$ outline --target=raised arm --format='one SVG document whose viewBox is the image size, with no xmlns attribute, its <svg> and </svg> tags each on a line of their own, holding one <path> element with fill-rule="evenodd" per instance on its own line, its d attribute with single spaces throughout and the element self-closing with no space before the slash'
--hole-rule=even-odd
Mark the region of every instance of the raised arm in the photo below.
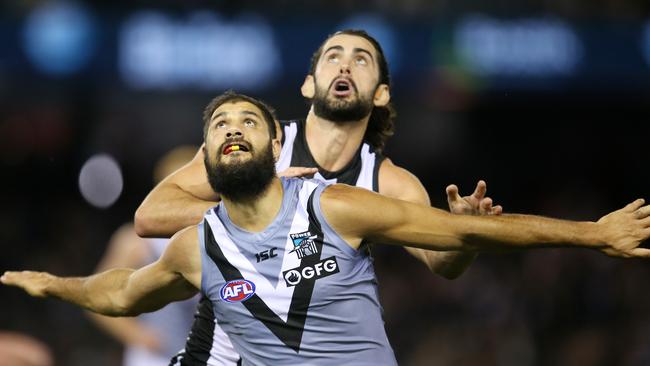
<svg viewBox="0 0 650 366">
<path fill-rule="evenodd" d="M 204 155 L 201 147 L 194 158 L 187 164 L 160 182 L 147 196 L 135 213 L 135 229 L 138 235 L 144 237 L 169 237 L 184 228 L 199 223 L 208 209 L 216 204 L 219 198 L 209 185 L 204 165 Z"/>
<path fill-rule="evenodd" d="M 62 278 L 43 272 L 5 272 L 0 280 L 3 284 L 20 287 L 34 297 L 55 297 L 67 302 L 73 303 L 93 312 L 113 316 L 132 316 L 157 310 L 171 302 L 187 299 L 195 294 L 200 287 L 201 275 L 201 267 L 196 226 L 192 226 L 176 234 L 159 260 L 138 270 L 128 269 L 113 269 L 93 276 L 78 278 Z"/>
<path fill-rule="evenodd" d="M 382 163 L 379 174 L 379 193 L 389 197 L 430 206 L 430 199 L 426 190 L 417 177 L 408 171 L 392 163 L 389 159 L 385 159 Z M 408 252 L 427 266 L 430 271 L 449 279 L 454 279 L 461 275 L 471 264 L 476 257 L 476 253 L 468 252 L 450 251 L 442 252 L 410 247 L 404 247 Z M 459 196 L 457 186 L 448 186 L 447 191 L 450 209 L 456 213 L 469 214 L 479 213 L 479 210 L 487 213 L 491 212 L 491 200 L 483 202 L 489 203 L 490 207 L 481 206 L 480 201 L 485 196 L 485 182 L 479 182 L 477 189 L 469 199 L 477 200 L 474 206 Z"/>
<path fill-rule="evenodd" d="M 612 212 L 596 222 L 579 222 L 560 220 L 528 215 L 474 216 L 453 215 L 438 209 L 388 198 L 366 190 L 343 185 L 334 185 L 325 189 L 321 197 L 321 207 L 326 218 L 333 227 L 353 248 L 358 248 L 363 238 L 378 242 L 438 250 L 484 251 L 508 248 L 559 247 L 567 246 L 597 249 L 608 255 L 622 257 L 650 257 L 650 250 L 637 247 L 650 237 L 650 206 L 643 206 L 644 200 L 636 200 L 622 209 Z"/>
</svg>

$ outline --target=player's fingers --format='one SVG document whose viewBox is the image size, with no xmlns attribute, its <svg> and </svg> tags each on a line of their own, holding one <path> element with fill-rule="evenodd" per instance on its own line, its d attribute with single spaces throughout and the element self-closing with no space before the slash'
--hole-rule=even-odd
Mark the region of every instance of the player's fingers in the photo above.
<svg viewBox="0 0 650 366">
<path fill-rule="evenodd" d="M 498 206 L 493 206 L 492 211 L 489 213 L 492 215 L 501 215 L 503 212 L 503 207 L 500 205 L 496 205 Z"/>
<path fill-rule="evenodd" d="M 650 216 L 649 216 L 640 220 L 642 226 L 646 228 L 649 228 L 650 226 Z"/>
<path fill-rule="evenodd" d="M 460 199 L 461 199 L 457 186 L 453 184 L 452 184 L 448 186 L 447 185 L 446 190 L 448 202 L 450 204 Z"/>
<path fill-rule="evenodd" d="M 6 271 L 0 278 L 0 282 L 1 282 L 6 285 L 14 285 L 17 283 L 18 279 L 18 272 L 8 271 Z"/>
<path fill-rule="evenodd" d="M 491 211 L 493 202 L 491 198 L 487 197 L 480 201 L 480 212 L 483 214 L 488 213 Z"/>
<path fill-rule="evenodd" d="M 647 228 L 643 229 L 643 241 L 650 239 L 650 227 L 645 227 Z"/>
<path fill-rule="evenodd" d="M 638 199 L 630 203 L 623 208 L 624 211 L 628 212 L 632 212 L 636 210 L 642 206 L 645 202 L 645 200 L 643 199 Z"/>
<path fill-rule="evenodd" d="M 636 248 L 632 250 L 631 249 L 630 253 L 633 257 L 642 258 L 649 258 L 650 260 L 650 249 L 644 248 Z"/>
<path fill-rule="evenodd" d="M 318 172 L 318 168 L 310 167 L 298 167 L 300 168 L 296 168 L 297 173 L 302 176 L 303 175 L 314 174 Z"/>
<path fill-rule="evenodd" d="M 650 216 L 650 205 L 648 205 L 640 208 L 635 211 L 635 214 L 638 219 L 642 219 L 647 217 Z"/>
<path fill-rule="evenodd" d="M 317 168 L 297 167 L 291 167 L 278 174 L 279 176 L 288 177 L 299 177 L 307 175 L 315 174 L 318 170 Z"/>
<path fill-rule="evenodd" d="M 487 190 L 487 186 L 485 181 L 483 180 L 479 180 L 476 187 L 474 192 L 471 195 L 480 200 L 481 199 L 485 196 Z"/>
</svg>

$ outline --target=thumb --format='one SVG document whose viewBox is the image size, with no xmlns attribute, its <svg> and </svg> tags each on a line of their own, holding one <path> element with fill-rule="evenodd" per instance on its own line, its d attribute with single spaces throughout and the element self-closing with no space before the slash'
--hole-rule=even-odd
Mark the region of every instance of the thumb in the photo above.
<svg viewBox="0 0 650 366">
<path fill-rule="evenodd" d="M 447 199 L 449 204 L 451 204 L 461 199 L 458 188 L 456 185 L 452 184 L 446 187 L 446 189 Z"/>
</svg>

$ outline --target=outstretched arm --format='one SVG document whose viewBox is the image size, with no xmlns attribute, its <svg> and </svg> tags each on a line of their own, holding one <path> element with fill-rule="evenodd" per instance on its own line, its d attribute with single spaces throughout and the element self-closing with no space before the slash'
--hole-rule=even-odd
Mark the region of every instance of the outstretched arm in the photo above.
<svg viewBox="0 0 650 366">
<path fill-rule="evenodd" d="M 138 270 L 128 269 L 113 269 L 93 276 L 78 278 L 62 278 L 43 272 L 5 272 L 0 280 L 3 284 L 20 287 L 35 297 L 55 297 L 101 314 L 113 316 L 132 316 L 157 310 L 171 302 L 187 299 L 195 294 L 200 286 L 201 267 L 196 226 L 192 226 L 176 234 L 159 260 Z"/>
<path fill-rule="evenodd" d="M 437 250 L 483 251 L 510 248 L 556 247 L 567 246 L 597 249 L 610 256 L 629 257 L 650 257 L 650 250 L 637 247 L 650 237 L 650 206 L 643 206 L 645 200 L 639 199 L 617 211 L 612 212 L 596 222 L 579 222 L 560 220 L 528 215 L 474 216 L 452 215 L 442 210 L 388 198 L 366 190 L 343 185 L 333 185 L 325 189 L 321 197 L 321 207 L 326 218 L 336 231 L 354 248 L 358 248 L 363 238 L 377 242 Z"/>
<path fill-rule="evenodd" d="M 182 229 L 200 222 L 206 211 L 218 203 L 219 197 L 212 189 L 208 182 L 206 171 L 204 165 L 204 155 L 201 147 L 193 159 L 187 164 L 159 183 L 147 196 L 135 212 L 135 229 L 138 235 L 144 237 L 169 237 Z"/>
<path fill-rule="evenodd" d="M 379 176 L 379 193 L 389 197 L 430 206 L 430 199 L 425 189 L 417 177 L 406 170 L 393 164 L 389 159 L 385 159 L 382 163 Z M 473 262 L 477 253 L 453 251 L 433 251 L 410 247 L 404 247 L 408 252 L 427 266 L 430 271 L 449 279 L 454 279 L 460 276 Z M 492 200 L 485 197 L 486 187 L 485 182 L 480 181 L 474 193 L 467 197 L 461 197 L 458 193 L 458 188 L 452 184 L 447 188 L 447 192 L 450 209 L 454 214 L 501 214 L 501 206 L 492 207 Z"/>
</svg>

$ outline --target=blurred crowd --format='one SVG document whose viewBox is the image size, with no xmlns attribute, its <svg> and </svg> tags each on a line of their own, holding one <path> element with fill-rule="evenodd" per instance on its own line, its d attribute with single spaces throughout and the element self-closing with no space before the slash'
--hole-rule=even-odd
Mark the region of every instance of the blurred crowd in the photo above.
<svg viewBox="0 0 650 366">
<path fill-rule="evenodd" d="M 433 15 L 451 15 L 469 12 L 486 12 L 501 15 L 514 15 L 546 13 L 576 19 L 587 19 L 602 18 L 616 20 L 642 20 L 649 13 L 650 5 L 644 0 L 629 0 L 625 1 L 609 0 L 590 1 L 586 0 L 529 0 L 525 1 L 505 0 L 490 2 L 471 0 L 450 1 L 444 0 L 323 0 L 304 2 L 296 2 L 288 0 L 263 1 L 259 0 L 240 0 L 219 2 L 219 8 L 228 11 L 252 10 L 265 13 L 290 15 L 301 14 L 307 16 L 313 13 L 331 15 L 362 11 L 376 12 L 405 17 L 425 17 Z M 206 8 L 213 7 L 214 3 L 204 0 L 191 0 L 185 1 L 167 0 L 159 1 L 145 0 L 129 1 L 120 0 L 110 2 L 84 1 L 96 8 L 119 10 L 136 7 L 164 7 L 174 9 Z M 36 0 L 28 1 L 8 0 L 2 5 L 5 9 L 18 12 L 43 2 Z"/>
</svg>

